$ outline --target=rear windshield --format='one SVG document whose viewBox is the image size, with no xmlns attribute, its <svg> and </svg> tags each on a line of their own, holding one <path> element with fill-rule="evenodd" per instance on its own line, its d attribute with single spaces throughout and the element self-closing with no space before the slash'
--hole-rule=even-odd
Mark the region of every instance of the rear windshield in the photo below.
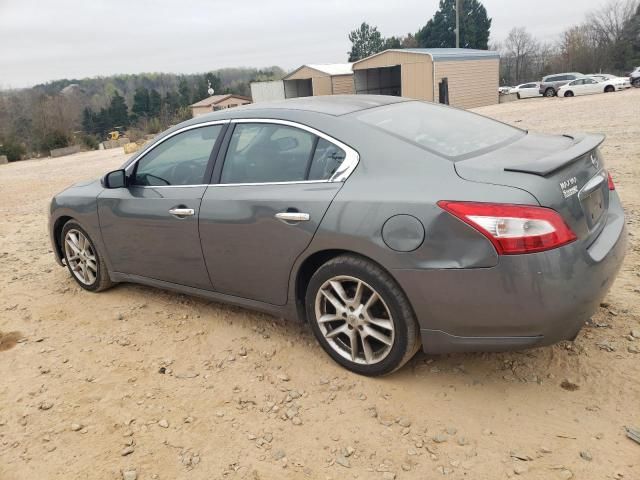
<svg viewBox="0 0 640 480">
<path fill-rule="evenodd" d="M 363 111 L 355 115 L 358 120 L 378 128 L 451 160 L 459 160 L 500 146 L 527 134 L 524 131 L 473 113 L 432 103 L 412 101 L 393 104 Z"/>
</svg>

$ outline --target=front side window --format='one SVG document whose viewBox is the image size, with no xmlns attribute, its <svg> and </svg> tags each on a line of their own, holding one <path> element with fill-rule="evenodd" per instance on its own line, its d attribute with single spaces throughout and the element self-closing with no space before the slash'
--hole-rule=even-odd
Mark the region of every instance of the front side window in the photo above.
<svg viewBox="0 0 640 480">
<path fill-rule="evenodd" d="M 133 185 L 146 186 L 196 185 L 204 183 L 204 175 L 215 143 L 222 129 L 222 125 L 213 125 L 205 127 L 195 128 L 176 135 L 166 140 L 151 150 L 137 163 L 132 182 Z"/>
<path fill-rule="evenodd" d="M 240 123 L 235 126 L 229 145 L 222 171 L 220 182 L 224 184 L 291 182 L 328 179 L 341 163 L 345 156 L 343 151 L 331 143 L 307 131 L 286 125 L 263 123 Z"/>
</svg>

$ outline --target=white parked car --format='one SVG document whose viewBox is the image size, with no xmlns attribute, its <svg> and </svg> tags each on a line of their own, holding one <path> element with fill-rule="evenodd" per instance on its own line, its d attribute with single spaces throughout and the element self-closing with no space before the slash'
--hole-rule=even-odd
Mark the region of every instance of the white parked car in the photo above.
<svg viewBox="0 0 640 480">
<path fill-rule="evenodd" d="M 589 74 L 587 76 L 599 82 L 605 82 L 610 80 L 614 82 L 615 84 L 619 84 L 623 88 L 631 88 L 631 82 L 629 77 L 621 77 L 609 74 Z"/>
<path fill-rule="evenodd" d="M 529 83 L 521 84 L 517 86 L 510 89 L 509 94 L 516 94 L 518 99 L 535 97 L 539 97 L 543 95 L 539 92 L 540 84 L 536 82 L 531 82 Z"/>
<path fill-rule="evenodd" d="M 558 89 L 557 94 L 558 97 L 572 97 L 577 95 L 581 95 L 613 92 L 617 90 L 623 90 L 623 87 L 619 84 L 611 80 L 600 82 L 597 81 L 592 78 L 586 76 L 572 81 L 563 86 Z"/>
<path fill-rule="evenodd" d="M 502 87 L 498 87 L 498 93 L 501 94 L 508 94 L 513 87 L 509 86 L 500 86 Z"/>
</svg>

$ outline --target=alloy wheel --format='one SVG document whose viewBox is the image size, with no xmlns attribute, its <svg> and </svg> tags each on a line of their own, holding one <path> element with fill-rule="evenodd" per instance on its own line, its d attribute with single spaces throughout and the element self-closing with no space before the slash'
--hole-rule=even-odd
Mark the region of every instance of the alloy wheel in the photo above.
<svg viewBox="0 0 640 480">
<path fill-rule="evenodd" d="M 81 232 L 75 229 L 71 229 L 66 233 L 64 241 L 65 256 L 71 270 L 76 279 L 83 284 L 88 286 L 94 284 L 97 278 L 98 270 L 96 255 L 89 239 Z"/>
<path fill-rule="evenodd" d="M 393 347 L 395 336 L 395 325 L 390 310 L 379 293 L 372 287 L 363 281 L 351 276 L 336 276 L 326 281 L 317 292 L 315 302 L 315 315 L 320 331 L 333 350 L 345 359 L 359 364 L 372 365 L 385 359 Z"/>
</svg>

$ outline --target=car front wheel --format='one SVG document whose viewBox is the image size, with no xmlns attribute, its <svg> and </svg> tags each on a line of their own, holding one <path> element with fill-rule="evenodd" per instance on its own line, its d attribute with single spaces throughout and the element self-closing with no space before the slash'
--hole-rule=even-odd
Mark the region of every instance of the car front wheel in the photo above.
<svg viewBox="0 0 640 480">
<path fill-rule="evenodd" d="M 572 91 L 568 91 L 564 93 L 564 97 L 573 97 L 574 95 Z"/>
<path fill-rule="evenodd" d="M 314 334 L 325 351 L 337 362 L 349 370 L 362 375 L 373 376 L 388 374 L 400 368 L 416 353 L 420 346 L 419 329 L 412 309 L 404 293 L 390 275 L 377 265 L 363 258 L 353 255 L 343 255 L 329 261 L 319 268 L 310 280 L 305 299 L 307 315 Z"/>
<path fill-rule="evenodd" d="M 77 222 L 70 220 L 64 226 L 61 233 L 61 243 L 64 256 L 65 262 L 73 278 L 83 289 L 96 292 L 107 289 L 112 286 L 106 266 L 95 245 L 87 233 Z"/>
</svg>

